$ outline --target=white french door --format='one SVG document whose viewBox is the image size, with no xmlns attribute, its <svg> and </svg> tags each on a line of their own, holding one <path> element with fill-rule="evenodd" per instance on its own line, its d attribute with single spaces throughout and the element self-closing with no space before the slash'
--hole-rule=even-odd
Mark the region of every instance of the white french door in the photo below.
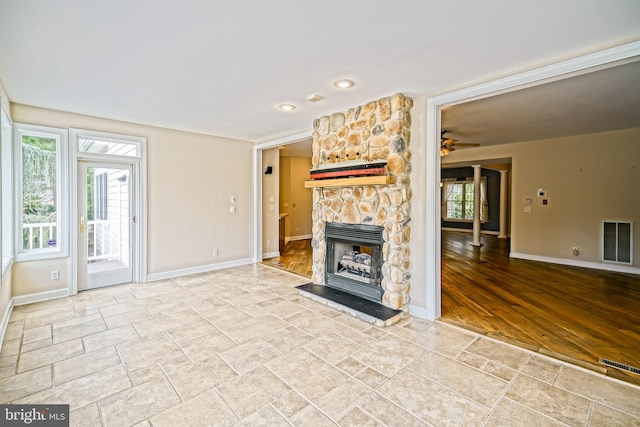
<svg viewBox="0 0 640 427">
<path fill-rule="evenodd" d="M 136 199 L 134 192 L 137 186 L 133 165 L 128 163 L 78 160 L 77 187 L 78 224 L 77 259 L 78 264 L 77 287 L 78 291 L 133 282 L 133 264 L 134 244 L 137 224 L 134 214 L 135 210 L 133 204 Z"/>
</svg>

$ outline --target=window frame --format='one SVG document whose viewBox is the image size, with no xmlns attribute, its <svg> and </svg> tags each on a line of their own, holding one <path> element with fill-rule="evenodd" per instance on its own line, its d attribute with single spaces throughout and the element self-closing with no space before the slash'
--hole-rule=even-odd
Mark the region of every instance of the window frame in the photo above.
<svg viewBox="0 0 640 427">
<path fill-rule="evenodd" d="M 15 164 L 14 177 L 15 183 L 14 202 L 15 232 L 14 241 L 16 253 L 16 261 L 26 261 L 67 257 L 69 253 L 69 222 L 70 208 L 69 185 L 69 145 L 68 130 L 59 128 L 19 123 L 14 123 L 14 152 Z M 30 249 L 23 248 L 23 171 L 22 136 L 32 136 L 55 139 L 56 145 L 56 247 Z"/>
<path fill-rule="evenodd" d="M 104 132 L 74 128 L 69 128 L 69 138 L 70 142 L 73 146 L 73 151 L 76 155 L 78 159 L 91 160 L 124 162 L 131 163 L 144 160 L 144 149 L 146 142 L 146 138 L 137 136 Z M 108 154 L 104 153 L 97 153 L 86 151 L 81 151 L 80 142 L 81 139 L 89 139 L 120 144 L 126 144 L 135 147 L 135 155 Z"/>
<path fill-rule="evenodd" d="M 0 187 L 0 258 L 2 261 L 2 281 L 6 272 L 9 271 L 14 259 L 14 243 L 13 238 L 14 232 L 13 215 L 13 180 L 13 139 L 14 125 L 9 115 L 0 104 L 0 162 L 1 166 Z"/>
<path fill-rule="evenodd" d="M 441 215 L 442 221 L 451 222 L 473 223 L 473 218 L 468 219 L 464 218 L 465 210 L 465 200 L 466 196 L 465 185 L 471 185 L 473 191 L 475 183 L 473 178 L 459 179 L 453 178 L 441 179 L 442 184 L 455 185 L 459 184 L 463 186 L 462 191 L 463 198 L 462 205 L 462 210 L 463 218 L 455 218 L 447 216 L 448 201 L 444 196 L 445 189 L 442 185 L 441 196 L 442 204 Z M 480 205 L 480 219 L 481 223 L 487 223 L 489 220 L 484 213 L 485 209 Z M 483 176 L 480 179 L 480 185 L 484 187 L 486 192 L 488 182 L 487 177 Z M 482 197 L 481 199 L 481 205 L 482 203 Z"/>
</svg>

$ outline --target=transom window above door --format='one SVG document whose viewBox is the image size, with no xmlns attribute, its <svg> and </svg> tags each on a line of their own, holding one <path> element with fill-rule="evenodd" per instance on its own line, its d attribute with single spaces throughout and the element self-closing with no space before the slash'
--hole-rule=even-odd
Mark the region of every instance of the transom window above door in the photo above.
<svg viewBox="0 0 640 427">
<path fill-rule="evenodd" d="M 139 152 L 138 145 L 134 143 L 106 141 L 97 139 L 89 139 L 80 137 L 78 140 L 78 151 L 84 153 L 102 154 L 133 157 L 139 157 Z"/>
<path fill-rule="evenodd" d="M 119 159 L 129 162 L 143 157 L 143 144 L 146 139 L 142 137 L 109 133 L 80 129 L 70 129 L 70 139 L 75 148 L 78 158 L 91 159 L 97 159 L 119 161 Z"/>
</svg>

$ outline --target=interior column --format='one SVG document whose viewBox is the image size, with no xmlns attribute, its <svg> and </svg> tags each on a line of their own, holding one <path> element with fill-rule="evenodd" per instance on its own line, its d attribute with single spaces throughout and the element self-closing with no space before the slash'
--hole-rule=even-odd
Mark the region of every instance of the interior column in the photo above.
<svg viewBox="0 0 640 427">
<path fill-rule="evenodd" d="M 506 227 L 507 229 L 507 206 L 508 184 L 508 170 L 500 170 L 500 200 L 499 233 L 498 238 L 508 238 Z"/>
<path fill-rule="evenodd" d="M 471 165 L 474 169 L 474 205 L 473 228 L 473 237 L 472 246 L 482 246 L 480 238 L 481 225 L 480 216 L 481 202 L 480 197 L 481 169 L 481 165 Z"/>
</svg>

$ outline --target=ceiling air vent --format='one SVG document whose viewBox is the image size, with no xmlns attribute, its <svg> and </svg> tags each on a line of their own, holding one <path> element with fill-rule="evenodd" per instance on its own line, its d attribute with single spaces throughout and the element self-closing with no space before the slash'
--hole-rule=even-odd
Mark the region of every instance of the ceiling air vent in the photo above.
<svg viewBox="0 0 640 427">
<path fill-rule="evenodd" d="M 632 222 L 603 221 L 602 236 L 603 249 L 602 250 L 602 258 L 604 262 L 612 262 L 626 264 L 632 264 Z"/>
</svg>

